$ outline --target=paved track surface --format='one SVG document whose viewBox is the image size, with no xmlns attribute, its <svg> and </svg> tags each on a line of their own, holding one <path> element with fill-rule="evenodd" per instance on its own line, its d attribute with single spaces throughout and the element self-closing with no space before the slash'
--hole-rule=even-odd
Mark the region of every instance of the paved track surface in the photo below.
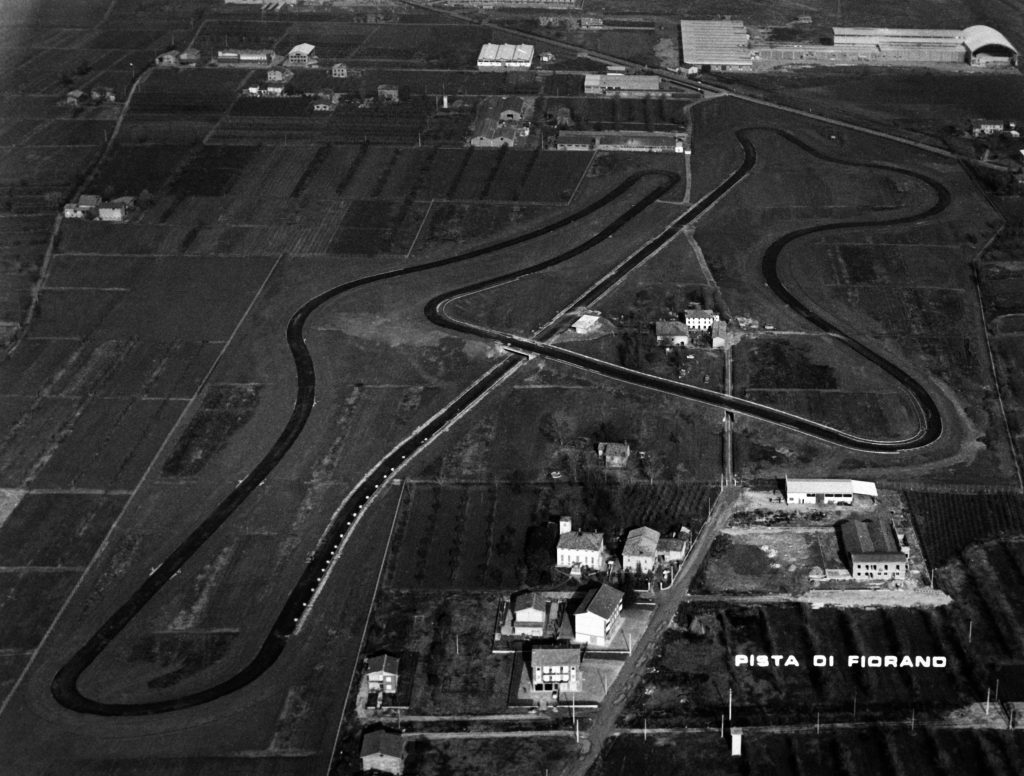
<svg viewBox="0 0 1024 776">
<path fill-rule="evenodd" d="M 431 300 L 425 309 L 429 320 L 447 328 L 487 338 L 625 382 L 695 400 L 792 428 L 817 438 L 856 449 L 875 452 L 894 452 L 928 445 L 941 434 L 941 420 L 935 404 L 924 387 L 902 369 L 810 309 L 784 287 L 776 272 L 780 254 L 791 241 L 815 233 L 861 226 L 881 227 L 914 222 L 940 213 L 949 202 L 949 194 L 941 184 L 917 172 L 888 165 L 849 162 L 828 157 L 786 132 L 774 131 L 818 157 L 835 163 L 899 173 L 922 181 L 936 193 L 936 202 L 924 211 L 895 219 L 832 223 L 791 232 L 770 245 L 762 261 L 767 283 L 787 306 L 883 369 L 908 389 L 918 402 L 922 423 L 917 434 L 905 440 L 869 440 L 753 402 L 629 370 L 545 343 L 557 330 L 552 324 L 531 338 L 514 336 L 450 318 L 443 309 L 454 298 L 545 270 L 578 255 L 609 238 L 678 183 L 681 177 L 668 171 L 649 171 L 632 175 L 599 200 L 550 225 L 452 257 L 372 275 L 337 286 L 310 299 L 291 317 L 285 334 L 295 363 L 297 392 L 291 415 L 277 440 L 252 471 L 152 573 L 55 675 L 50 689 L 61 705 L 82 713 L 110 716 L 152 715 L 188 708 L 231 694 L 257 679 L 276 661 L 301 620 L 334 556 L 341 551 L 344 538 L 382 485 L 412 456 L 459 414 L 498 384 L 525 356 L 510 353 L 467 390 L 379 461 L 342 503 L 254 658 L 234 676 L 200 691 L 154 702 L 108 703 L 84 696 L 77 687 L 80 676 L 143 608 L 265 480 L 294 445 L 309 418 L 315 398 L 316 378 L 313 360 L 305 342 L 305 327 L 311 315 L 326 303 L 363 286 L 455 264 L 543 236 L 575 222 L 622 198 L 647 178 L 661 181 L 654 189 L 585 242 L 528 268 L 471 284 Z M 736 134 L 744 150 L 744 162 L 738 170 L 579 300 L 597 297 L 722 197 L 754 167 L 757 155 L 749 134 L 763 130 L 745 129 Z"/>
</svg>

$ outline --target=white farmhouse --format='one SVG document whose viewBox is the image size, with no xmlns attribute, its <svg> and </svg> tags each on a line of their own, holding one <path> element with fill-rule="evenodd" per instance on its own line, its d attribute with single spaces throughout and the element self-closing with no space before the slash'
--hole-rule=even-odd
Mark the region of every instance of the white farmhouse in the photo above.
<svg viewBox="0 0 1024 776">
<path fill-rule="evenodd" d="M 574 641 L 599 646 L 606 646 L 610 640 L 613 629 L 621 613 L 623 598 L 622 592 L 606 584 L 590 591 L 574 614 Z"/>
<path fill-rule="evenodd" d="M 650 573 L 658 563 L 658 545 L 660 538 L 660 532 L 648 527 L 640 527 L 630 530 L 622 549 L 623 565 L 623 570 L 629 572 Z"/>
<path fill-rule="evenodd" d="M 690 330 L 707 331 L 711 329 L 714 323 L 720 320 L 719 314 L 711 310 L 693 308 L 684 311 L 684 321 L 686 325 Z"/>
</svg>

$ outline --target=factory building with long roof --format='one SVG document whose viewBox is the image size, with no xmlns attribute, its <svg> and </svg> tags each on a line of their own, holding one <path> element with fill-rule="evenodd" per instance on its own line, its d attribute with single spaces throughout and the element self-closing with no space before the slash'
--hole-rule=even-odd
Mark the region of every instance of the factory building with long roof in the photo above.
<svg viewBox="0 0 1024 776">
<path fill-rule="evenodd" d="M 751 52 L 749 46 L 749 35 L 743 22 L 739 20 L 681 20 L 680 25 L 682 49 L 681 58 L 684 65 L 715 71 L 742 70 L 751 70 L 753 65 Z"/>
</svg>

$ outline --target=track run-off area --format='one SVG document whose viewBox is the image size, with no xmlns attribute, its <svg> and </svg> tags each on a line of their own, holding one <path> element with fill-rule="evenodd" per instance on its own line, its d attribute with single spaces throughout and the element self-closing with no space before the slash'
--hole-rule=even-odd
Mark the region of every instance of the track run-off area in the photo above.
<svg viewBox="0 0 1024 776">
<path fill-rule="evenodd" d="M 730 176 L 577 299 L 583 305 L 601 295 L 721 199 L 752 170 L 758 158 L 751 134 L 772 131 L 819 159 L 836 164 L 899 174 L 918 180 L 935 192 L 935 202 L 919 212 L 885 220 L 837 221 L 793 231 L 777 239 L 766 249 L 762 261 L 765 281 L 783 304 L 887 373 L 914 396 L 920 423 L 915 435 L 902 440 L 872 440 L 748 400 L 654 376 L 579 354 L 546 342 L 559 330 L 558 318 L 529 338 L 493 330 L 447 316 L 444 308 L 454 299 L 543 271 L 578 256 L 609 238 L 679 183 L 680 175 L 660 169 L 632 174 L 599 199 L 561 219 L 525 233 L 449 257 L 366 276 L 328 289 L 305 302 L 288 321 L 286 335 L 296 370 L 296 398 L 288 420 L 276 441 L 246 476 L 116 610 L 58 671 L 51 682 L 52 695 L 61 706 L 84 714 L 125 717 L 160 714 L 194 707 L 228 695 L 252 683 L 274 664 L 298 629 L 330 565 L 343 553 L 345 538 L 378 492 L 404 464 L 456 418 L 494 388 L 531 354 L 562 362 L 619 381 L 695 401 L 799 431 L 820 440 L 866 452 L 893 453 L 920 448 L 937 440 L 942 431 L 941 413 L 926 389 L 911 374 L 811 309 L 785 287 L 777 272 L 781 253 L 792 241 L 813 234 L 849 228 L 890 227 L 930 218 L 942 212 L 952 200 L 944 185 L 918 172 L 887 164 L 849 161 L 828 156 L 781 129 L 749 127 L 735 132 L 744 153 L 743 162 Z M 370 469 L 339 506 L 255 656 L 235 674 L 202 690 L 150 702 L 110 703 L 85 696 L 78 687 L 80 677 L 121 632 L 272 473 L 299 438 L 311 414 L 316 394 L 316 370 L 304 337 L 308 320 L 323 305 L 365 286 L 457 264 L 556 232 L 618 201 L 646 181 L 659 181 L 651 191 L 585 241 L 528 267 L 461 287 L 430 300 L 424 309 L 428 319 L 439 326 L 489 340 L 522 352 L 509 352 L 458 397 L 402 441 Z"/>
</svg>

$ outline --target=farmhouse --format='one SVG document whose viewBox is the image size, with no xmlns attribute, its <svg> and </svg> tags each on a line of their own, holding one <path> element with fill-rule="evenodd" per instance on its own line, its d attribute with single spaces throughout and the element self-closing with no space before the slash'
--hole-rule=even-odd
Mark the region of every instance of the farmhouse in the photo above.
<svg viewBox="0 0 1024 776">
<path fill-rule="evenodd" d="M 482 46 L 478 56 L 477 65 L 479 70 L 490 71 L 526 70 L 532 66 L 535 51 L 534 46 L 527 44 L 505 44 L 487 43 Z"/>
<path fill-rule="evenodd" d="M 513 632 L 515 636 L 534 637 L 543 637 L 546 620 L 546 603 L 542 595 L 536 592 L 528 592 L 516 596 L 513 606 Z"/>
<path fill-rule="evenodd" d="M 368 659 L 367 664 L 367 676 L 368 688 L 370 692 L 378 692 L 392 694 L 397 692 L 399 676 L 399 658 L 390 655 L 382 654 Z"/>
<path fill-rule="evenodd" d="M 877 498 L 877 489 L 874 483 L 847 479 L 791 479 L 787 476 L 784 481 L 786 504 L 838 504 L 852 505 L 856 495 Z"/>
<path fill-rule="evenodd" d="M 608 73 L 606 74 L 589 74 L 584 77 L 584 94 L 593 95 L 600 95 L 617 94 L 621 96 L 648 96 L 660 93 L 661 85 L 660 76 L 629 75 L 620 73 Z"/>
<path fill-rule="evenodd" d="M 315 67 L 318 63 L 318 58 L 315 54 L 315 45 L 307 43 L 300 43 L 293 47 L 289 52 L 287 56 L 287 62 L 290 66 L 301 67 Z"/>
<path fill-rule="evenodd" d="M 171 50 L 160 54 L 155 58 L 155 65 L 159 67 L 179 66 L 181 62 L 181 56 L 180 51 L 176 49 Z"/>
<path fill-rule="evenodd" d="M 551 647 L 539 648 L 535 647 L 530 652 L 529 661 L 532 677 L 533 689 L 537 692 L 551 692 L 556 694 L 560 692 L 577 692 L 579 688 L 578 676 L 581 660 L 580 647 Z"/>
<path fill-rule="evenodd" d="M 595 532 L 574 531 L 567 529 L 560 534 L 556 549 L 556 563 L 558 567 L 571 567 L 578 564 L 581 568 L 598 569 L 603 567 L 607 559 L 607 554 L 605 550 L 603 533 Z"/>
<path fill-rule="evenodd" d="M 706 21 L 698 20 L 682 20 L 680 24 L 681 42 L 681 58 L 682 64 L 710 71 L 751 70 L 753 66 L 752 56 L 749 46 L 749 36 L 743 22 L 739 20 Z"/>
<path fill-rule="evenodd" d="M 122 223 L 125 221 L 128 209 L 126 203 L 116 202 L 109 202 L 99 206 L 97 213 L 99 220 L 106 222 Z"/>
<path fill-rule="evenodd" d="M 847 564 L 854 579 L 862 580 L 891 579 L 901 580 L 906 578 L 908 561 L 907 554 L 909 547 L 901 551 L 891 525 L 873 517 L 868 518 L 857 517 L 842 522 L 839 526 L 839 537 L 841 548 L 847 560 Z"/>
<path fill-rule="evenodd" d="M 970 134 L 975 137 L 986 136 L 1000 133 L 1004 131 L 1006 123 L 1002 120 L 976 118 L 970 120 Z"/>
<path fill-rule="evenodd" d="M 656 341 L 657 345 L 666 347 L 685 346 L 689 346 L 689 328 L 684 322 L 676 320 L 663 320 L 661 321 L 656 321 L 654 325 Z"/>
<path fill-rule="evenodd" d="M 86 93 L 80 89 L 75 89 L 68 92 L 65 100 L 68 105 L 77 106 L 87 99 Z"/>
<path fill-rule="evenodd" d="M 606 468 L 624 468 L 627 464 L 631 451 L 628 442 L 619 443 L 611 442 L 602 442 L 598 444 L 597 450 L 599 459 Z"/>
<path fill-rule="evenodd" d="M 95 216 L 99 207 L 102 202 L 102 198 L 95 195 L 81 195 L 76 203 L 68 203 L 64 205 L 63 214 L 64 218 L 73 218 L 82 219 Z"/>
<path fill-rule="evenodd" d="M 270 83 L 286 83 L 294 77 L 294 72 L 284 67 L 275 66 L 268 69 L 267 74 L 267 81 Z"/>
<path fill-rule="evenodd" d="M 472 136 L 470 137 L 469 144 L 475 147 L 510 147 L 514 145 L 517 137 L 528 132 L 528 128 L 521 128 L 520 123 L 532 108 L 532 103 L 529 104 L 520 97 L 486 98 L 479 106 Z"/>
<path fill-rule="evenodd" d="M 611 633 L 621 614 L 623 596 L 622 592 L 606 584 L 601 584 L 600 587 L 590 590 L 574 614 L 574 638 L 576 642 L 590 644 L 596 646 L 606 646 L 610 639 Z"/>
<path fill-rule="evenodd" d="M 720 320 L 719 314 L 711 310 L 695 308 L 684 310 L 684 319 L 686 326 L 690 329 L 700 331 L 707 331 L 711 330 L 713 325 Z"/>
<path fill-rule="evenodd" d="M 628 532 L 622 551 L 623 567 L 625 571 L 641 573 L 650 573 L 658 563 L 658 545 L 661 533 L 649 527 L 637 527 Z"/>
<path fill-rule="evenodd" d="M 390 84 L 381 84 L 377 86 L 377 100 L 383 103 L 397 103 L 400 101 L 399 90 L 398 86 Z"/>
<path fill-rule="evenodd" d="M 363 771 L 375 770 L 400 776 L 404 769 L 404 742 L 401 735 L 384 729 L 379 729 L 364 734 L 360 754 Z"/>
<path fill-rule="evenodd" d="M 331 69 L 331 77 L 341 79 L 347 78 L 349 74 L 347 64 L 338 62 L 334 64 Z"/>
<path fill-rule="evenodd" d="M 657 555 L 659 562 L 668 563 L 680 561 L 684 560 L 687 551 L 689 547 L 689 530 L 684 528 L 680 532 L 680 536 L 666 537 L 659 537 L 657 545 Z"/>
</svg>

